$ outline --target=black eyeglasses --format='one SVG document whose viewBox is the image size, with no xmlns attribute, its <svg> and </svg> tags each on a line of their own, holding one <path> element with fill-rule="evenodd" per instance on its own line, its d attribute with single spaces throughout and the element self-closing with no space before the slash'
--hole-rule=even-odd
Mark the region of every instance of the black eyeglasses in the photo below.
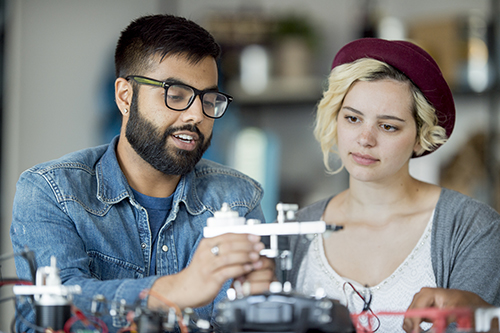
<svg viewBox="0 0 500 333">
<path fill-rule="evenodd" d="M 202 102 L 202 109 L 205 116 L 215 119 L 222 117 L 227 109 L 228 105 L 232 102 L 233 98 L 231 96 L 212 89 L 201 91 L 191 86 L 179 83 L 170 83 L 166 81 L 159 81 L 147 77 L 134 75 L 125 77 L 127 80 L 131 79 L 140 84 L 150 85 L 153 86 L 165 88 L 165 105 L 169 108 L 176 111 L 183 111 L 189 108 L 192 104 L 197 96 L 199 95 Z"/>
</svg>

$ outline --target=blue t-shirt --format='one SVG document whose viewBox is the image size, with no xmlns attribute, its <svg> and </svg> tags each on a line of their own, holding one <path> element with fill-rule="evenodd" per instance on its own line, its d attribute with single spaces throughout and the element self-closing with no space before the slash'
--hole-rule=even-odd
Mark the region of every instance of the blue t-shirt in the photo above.
<svg viewBox="0 0 500 333">
<path fill-rule="evenodd" d="M 151 250 L 151 261 L 149 273 L 151 276 L 156 274 L 156 253 L 158 234 L 168 215 L 172 206 L 173 196 L 165 197 L 167 198 L 159 197 L 153 197 L 142 194 L 133 189 L 132 189 L 135 199 L 147 210 L 150 230 L 152 239 Z"/>
</svg>

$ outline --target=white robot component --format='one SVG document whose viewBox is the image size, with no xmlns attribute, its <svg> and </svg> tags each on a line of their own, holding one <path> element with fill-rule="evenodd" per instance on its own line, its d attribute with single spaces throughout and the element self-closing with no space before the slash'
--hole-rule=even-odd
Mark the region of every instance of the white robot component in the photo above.
<svg viewBox="0 0 500 333">
<path fill-rule="evenodd" d="M 272 282 L 269 291 L 251 296 L 249 283 L 247 289 L 237 280 L 233 282 L 234 288 L 228 289 L 228 299 L 217 304 L 217 321 L 222 327 L 224 332 L 234 333 L 249 332 L 275 332 L 302 333 L 307 332 L 330 333 L 354 333 L 355 329 L 351 321 L 347 308 L 336 301 L 327 299 L 322 296 L 313 298 L 293 292 L 287 273 L 292 269 L 292 253 L 286 236 L 317 234 L 330 230 L 335 231 L 343 228 L 339 226 L 327 226 L 324 221 L 295 222 L 295 213 L 298 209 L 298 205 L 279 203 L 276 208 L 278 212 L 277 221 L 272 223 L 263 223 L 257 220 L 246 220 L 238 216 L 237 212 L 231 210 L 228 204 L 223 204 L 221 210 L 215 213 L 213 218 L 208 218 L 204 233 L 204 237 L 213 237 L 226 233 L 246 233 L 270 237 L 269 248 L 262 250 L 260 254 L 277 260 L 277 266 L 281 272 L 283 282 Z M 283 244 L 278 242 L 279 236 L 285 236 Z"/>
<path fill-rule="evenodd" d="M 480 308 L 475 310 L 475 328 L 476 332 L 489 332 L 491 328 L 492 319 L 496 318 L 500 321 L 500 308 Z"/>
<path fill-rule="evenodd" d="M 295 235 L 324 233 L 327 229 L 324 221 L 292 222 L 284 222 L 294 218 L 295 213 L 298 209 L 298 205 L 294 204 L 286 204 L 280 203 L 276 206 L 278 213 L 277 222 L 269 223 L 261 223 L 261 221 L 252 219 L 247 220 L 243 217 L 240 217 L 237 212 L 232 210 L 227 203 L 224 203 L 220 211 L 215 212 L 213 217 L 207 219 L 207 227 L 204 228 L 204 237 L 210 238 L 227 233 L 245 233 L 263 236 L 270 236 L 270 248 L 262 250 L 260 254 L 271 258 L 275 258 L 279 256 L 278 242 L 277 237 L 283 235 Z"/>
<path fill-rule="evenodd" d="M 31 286 L 27 285 L 17 285 L 13 287 L 14 294 L 19 295 L 34 296 L 35 303 L 36 321 L 37 326 L 46 328 L 50 327 L 55 330 L 63 330 L 64 324 L 71 316 L 71 298 L 73 294 L 81 294 L 81 287 L 77 285 L 73 286 L 65 286 L 61 284 L 59 270 L 56 266 L 56 259 L 53 255 L 51 258 L 51 265 L 38 268 L 36 272 L 36 285 Z"/>
</svg>

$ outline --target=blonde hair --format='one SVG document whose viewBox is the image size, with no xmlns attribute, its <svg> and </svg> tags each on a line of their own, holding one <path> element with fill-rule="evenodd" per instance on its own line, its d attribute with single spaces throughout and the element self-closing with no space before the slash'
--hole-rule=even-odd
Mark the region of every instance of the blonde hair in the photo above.
<svg viewBox="0 0 500 333">
<path fill-rule="evenodd" d="M 435 108 L 430 104 L 417 86 L 399 70 L 383 62 L 370 58 L 362 58 L 353 62 L 337 66 L 331 72 L 328 79 L 328 88 L 324 91 L 323 96 L 318 104 L 314 132 L 315 138 L 320 144 L 323 155 L 323 161 L 328 173 L 332 174 L 339 173 L 343 168 L 343 164 L 337 170 L 332 170 L 329 161 L 331 153 L 339 155 L 334 148 L 337 144 L 337 117 L 345 97 L 347 93 L 354 83 L 358 81 L 373 81 L 385 79 L 393 79 L 400 82 L 407 82 L 414 100 L 411 110 L 417 125 L 417 139 L 420 144 L 421 148 L 414 156 L 420 156 L 426 151 L 432 151 L 447 141 L 446 130 L 438 124 L 438 119 Z"/>
</svg>

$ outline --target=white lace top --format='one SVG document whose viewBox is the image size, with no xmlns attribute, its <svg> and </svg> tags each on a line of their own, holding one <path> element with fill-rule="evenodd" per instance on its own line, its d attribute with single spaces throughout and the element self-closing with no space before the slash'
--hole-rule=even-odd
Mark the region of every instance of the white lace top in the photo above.
<svg viewBox="0 0 500 333">
<path fill-rule="evenodd" d="M 327 297 L 339 300 L 341 304 L 347 306 L 351 314 L 359 314 L 363 311 L 364 301 L 356 292 L 353 287 L 367 300 L 372 296 L 370 308 L 380 321 L 373 319 L 371 329 L 375 330 L 379 325 L 377 332 L 402 332 L 403 316 L 383 315 L 376 315 L 382 312 L 405 312 L 415 295 L 423 287 L 437 287 L 431 261 L 431 234 L 433 214 L 426 228 L 414 249 L 399 267 L 387 278 L 376 286 L 366 288 L 355 281 L 349 280 L 338 275 L 329 264 L 325 255 L 323 243 L 323 238 L 316 235 L 312 241 L 299 271 L 296 290 L 307 295 L 314 295 L 319 287 L 323 289 Z M 360 317 L 360 324 L 369 327 L 366 318 Z M 421 325 L 422 329 L 428 329 L 431 325 L 426 323 Z"/>
</svg>

